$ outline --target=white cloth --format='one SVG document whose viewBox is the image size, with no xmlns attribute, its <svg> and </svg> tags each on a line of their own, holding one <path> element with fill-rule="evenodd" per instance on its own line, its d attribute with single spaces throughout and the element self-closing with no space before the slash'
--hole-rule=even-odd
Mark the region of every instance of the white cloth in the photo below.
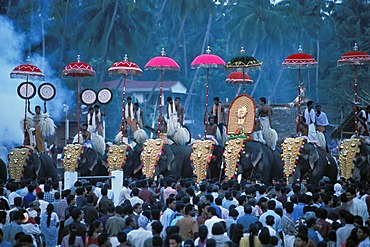
<svg viewBox="0 0 370 247">
<path fill-rule="evenodd" d="M 315 116 L 315 112 L 312 108 L 309 113 L 308 108 L 306 108 L 304 112 L 304 116 L 306 121 L 307 126 L 308 125 L 312 124 L 310 123 L 315 123 L 316 118 Z"/>
<path fill-rule="evenodd" d="M 129 116 L 130 114 L 131 119 L 134 118 L 133 105 L 131 102 L 129 107 L 128 102 L 125 106 L 125 118 L 127 119 Z"/>
<path fill-rule="evenodd" d="M 133 196 L 133 198 L 132 196 L 130 200 L 129 198 L 131 205 L 132 206 L 133 206 L 138 203 L 141 205 L 142 205 L 144 201 L 138 197 L 137 196 Z"/>
<path fill-rule="evenodd" d="M 145 228 L 140 227 L 139 229 L 130 231 L 127 235 L 127 239 L 131 244 L 131 246 L 136 247 L 143 247 L 144 245 L 144 243 L 147 239 L 152 237 L 152 232 L 149 231 L 144 229 Z"/>
<path fill-rule="evenodd" d="M 325 126 L 329 125 L 328 119 L 326 113 L 322 112 L 321 112 L 319 116 L 315 115 L 316 125 L 319 126 Z"/>
<path fill-rule="evenodd" d="M 216 216 L 213 216 L 213 217 L 205 221 L 205 223 L 204 223 L 208 230 L 208 238 L 211 238 L 212 234 L 212 228 L 215 223 L 221 222 L 225 222 L 225 220 L 221 219 Z"/>
<path fill-rule="evenodd" d="M 368 214 L 367 207 L 366 203 L 360 199 L 359 200 L 356 196 L 352 201 L 353 202 L 351 206 L 349 208 L 349 212 L 354 215 L 356 216 L 357 215 L 361 216 L 361 217 L 363 220 L 363 222 L 366 222 L 368 218 Z"/>
<path fill-rule="evenodd" d="M 368 236 L 366 239 L 359 243 L 358 247 L 370 247 L 370 240 Z"/>
</svg>

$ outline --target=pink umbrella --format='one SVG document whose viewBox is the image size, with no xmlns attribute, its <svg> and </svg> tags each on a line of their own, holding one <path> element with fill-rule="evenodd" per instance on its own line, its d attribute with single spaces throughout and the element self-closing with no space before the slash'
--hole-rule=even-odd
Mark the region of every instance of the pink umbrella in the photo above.
<svg viewBox="0 0 370 247">
<path fill-rule="evenodd" d="M 95 76 L 95 72 L 93 68 L 88 64 L 83 62 L 80 62 L 80 55 L 78 55 L 77 58 L 77 62 L 74 62 L 67 65 L 62 72 L 64 77 L 77 77 L 78 79 L 78 91 L 77 95 L 78 99 L 78 103 L 77 107 L 78 113 L 78 142 L 80 142 L 80 134 L 79 136 L 80 130 L 80 78 L 82 77 Z"/>
<path fill-rule="evenodd" d="M 26 142 L 26 137 L 27 133 L 26 126 L 26 121 L 28 105 L 28 100 L 34 96 L 30 91 L 35 91 L 33 83 L 29 83 L 29 79 L 36 80 L 44 81 L 45 80 L 45 76 L 42 72 L 37 66 L 30 64 L 30 60 L 29 55 L 26 61 L 26 64 L 21 64 L 14 68 L 10 74 L 10 78 L 15 79 L 24 79 L 26 80 L 24 91 L 25 95 L 22 96 L 25 100 L 24 122 L 24 141 L 23 143 L 25 146 Z"/>
<path fill-rule="evenodd" d="M 124 82 L 122 94 L 122 110 L 121 127 L 122 137 L 124 136 L 125 124 L 124 117 L 125 119 L 125 106 L 124 106 L 126 94 L 126 76 L 129 75 L 140 75 L 142 74 L 142 70 L 140 68 L 136 63 L 128 61 L 128 58 L 126 53 L 123 61 L 119 61 L 113 64 L 108 70 L 109 74 L 111 75 L 116 74 L 125 76 L 124 77 Z"/>
<path fill-rule="evenodd" d="M 206 52 L 206 54 L 202 54 L 198 56 L 192 61 L 191 66 L 192 69 L 199 68 L 206 68 L 206 99 L 205 116 L 208 112 L 208 89 L 209 73 L 209 69 L 212 68 L 224 68 L 225 64 L 226 64 L 224 60 L 218 56 L 217 55 L 209 54 L 211 53 L 210 46 L 208 46 Z M 206 126 L 204 126 L 204 138 L 206 135 Z"/>
<path fill-rule="evenodd" d="M 159 70 L 161 71 L 160 76 L 160 89 L 159 100 L 159 104 L 158 111 L 159 109 L 158 124 L 157 130 L 158 132 L 158 137 L 160 137 L 160 124 L 162 113 L 162 81 L 163 75 L 165 70 L 179 70 L 180 66 L 171 58 L 165 56 L 165 53 L 164 48 L 162 48 L 161 55 L 153 58 L 149 60 L 145 67 L 146 70 Z"/>
<path fill-rule="evenodd" d="M 358 66 L 370 63 L 370 56 L 365 52 L 358 51 L 358 47 L 356 42 L 354 46 L 354 51 L 345 53 L 337 62 L 337 66 L 344 66 L 353 65 L 354 67 L 354 103 L 357 104 L 358 102 L 358 93 L 357 72 L 357 66 Z M 355 133 L 357 137 L 358 135 L 358 122 L 357 111 L 357 107 L 354 107 L 355 117 Z"/>
<path fill-rule="evenodd" d="M 298 116 L 297 131 L 300 132 L 300 108 L 301 96 L 300 81 L 300 77 L 301 69 L 310 68 L 316 68 L 318 64 L 314 58 L 311 55 L 302 53 L 302 49 L 300 44 L 299 46 L 298 53 L 290 55 L 283 61 L 282 66 L 285 68 L 294 69 L 298 69 Z"/>
</svg>

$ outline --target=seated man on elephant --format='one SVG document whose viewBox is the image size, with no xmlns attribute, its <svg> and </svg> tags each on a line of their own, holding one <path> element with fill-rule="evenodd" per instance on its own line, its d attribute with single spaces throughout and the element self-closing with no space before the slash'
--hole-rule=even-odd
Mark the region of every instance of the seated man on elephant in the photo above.
<svg viewBox="0 0 370 247">
<path fill-rule="evenodd" d="M 217 131 L 217 127 L 218 127 L 214 120 L 214 118 L 215 117 L 211 116 L 208 118 L 208 122 L 206 121 L 205 120 L 205 125 L 206 139 L 209 139 L 215 141 L 217 143 L 216 137 Z"/>
</svg>

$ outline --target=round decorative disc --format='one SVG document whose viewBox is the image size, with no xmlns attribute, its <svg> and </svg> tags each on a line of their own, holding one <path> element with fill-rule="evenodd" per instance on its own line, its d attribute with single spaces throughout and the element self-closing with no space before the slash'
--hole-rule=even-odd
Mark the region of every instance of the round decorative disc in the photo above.
<svg viewBox="0 0 370 247">
<path fill-rule="evenodd" d="M 112 92 L 111 90 L 107 88 L 105 88 L 101 89 L 98 93 L 98 100 L 101 104 L 105 104 L 109 103 L 112 99 Z"/>
<path fill-rule="evenodd" d="M 83 104 L 87 105 L 91 105 L 95 103 L 97 99 L 97 96 L 95 91 L 91 89 L 86 89 L 81 92 L 81 100 L 83 103 Z"/>
<path fill-rule="evenodd" d="M 36 86 L 31 82 L 22 82 L 18 87 L 17 91 L 20 98 L 21 97 L 23 99 L 30 99 L 34 97 L 36 93 Z"/>
<path fill-rule="evenodd" d="M 54 98 L 56 94 L 56 90 L 54 86 L 50 83 L 44 83 L 40 85 L 38 89 L 38 94 L 39 96 L 42 100 L 46 101 L 50 100 Z"/>
</svg>

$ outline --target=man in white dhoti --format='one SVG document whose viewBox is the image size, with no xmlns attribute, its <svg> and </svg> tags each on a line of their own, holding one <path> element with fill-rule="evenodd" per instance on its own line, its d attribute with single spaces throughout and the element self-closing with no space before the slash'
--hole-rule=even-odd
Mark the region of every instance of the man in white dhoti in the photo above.
<svg viewBox="0 0 370 247">
<path fill-rule="evenodd" d="M 309 101 L 307 104 L 307 107 L 304 112 L 304 116 L 305 122 L 308 126 L 308 140 L 313 143 L 317 144 L 319 146 L 324 149 L 326 145 L 325 137 L 322 132 L 318 132 L 317 133 L 315 123 L 316 125 L 316 116 L 315 112 L 313 108 L 313 101 Z"/>
</svg>

